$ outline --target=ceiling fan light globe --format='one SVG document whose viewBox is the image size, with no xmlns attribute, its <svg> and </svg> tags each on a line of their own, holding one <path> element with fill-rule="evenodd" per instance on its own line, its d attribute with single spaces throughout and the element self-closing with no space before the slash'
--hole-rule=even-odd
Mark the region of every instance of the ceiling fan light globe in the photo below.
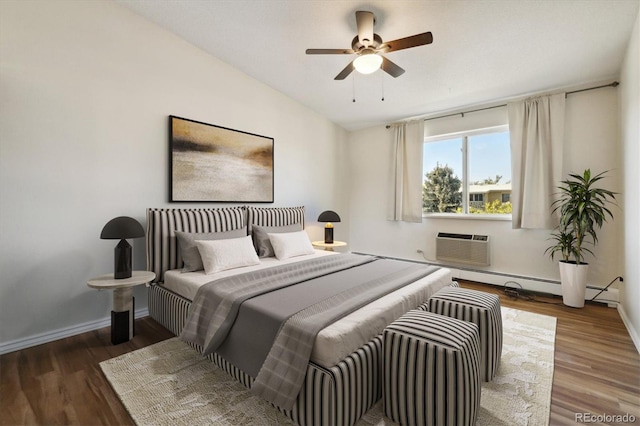
<svg viewBox="0 0 640 426">
<path fill-rule="evenodd" d="M 379 69 L 384 59 L 380 55 L 374 54 L 366 54 L 360 56 L 354 60 L 353 64 L 356 70 L 362 74 L 370 74 L 374 72 Z"/>
</svg>

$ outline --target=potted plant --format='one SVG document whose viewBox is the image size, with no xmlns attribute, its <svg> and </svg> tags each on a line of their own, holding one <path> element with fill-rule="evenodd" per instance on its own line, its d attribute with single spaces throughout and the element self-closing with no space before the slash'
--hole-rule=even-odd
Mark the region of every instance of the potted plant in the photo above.
<svg viewBox="0 0 640 426">
<path fill-rule="evenodd" d="M 613 218 L 612 212 L 606 206 L 615 200 L 615 193 L 611 191 L 597 187 L 596 183 L 605 177 L 606 171 L 592 176 L 590 169 L 586 169 L 582 175 L 570 174 L 570 178 L 561 182 L 559 197 L 553 204 L 553 213 L 559 212 L 560 217 L 559 224 L 551 238 L 556 243 L 547 248 L 545 253 L 549 253 L 552 259 L 557 252 L 563 257 L 559 262 L 563 300 L 563 304 L 574 307 L 584 307 L 588 263 L 584 263 L 584 253 L 594 254 L 585 244 L 597 245 L 597 232 L 608 218 Z"/>
</svg>

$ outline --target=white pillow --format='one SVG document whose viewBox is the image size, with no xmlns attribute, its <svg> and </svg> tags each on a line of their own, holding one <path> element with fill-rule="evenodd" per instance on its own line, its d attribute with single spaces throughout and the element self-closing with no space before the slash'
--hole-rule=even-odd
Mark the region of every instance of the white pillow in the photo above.
<svg viewBox="0 0 640 426">
<path fill-rule="evenodd" d="M 250 236 L 230 239 L 214 240 L 195 240 L 203 262 L 205 274 L 213 274 L 224 270 L 260 264 L 260 261 L 256 253 Z"/>
<path fill-rule="evenodd" d="M 281 233 L 269 233 L 268 235 L 276 256 L 280 260 L 302 255 L 312 254 L 315 252 L 305 231 L 297 231 L 299 232 Z"/>
</svg>

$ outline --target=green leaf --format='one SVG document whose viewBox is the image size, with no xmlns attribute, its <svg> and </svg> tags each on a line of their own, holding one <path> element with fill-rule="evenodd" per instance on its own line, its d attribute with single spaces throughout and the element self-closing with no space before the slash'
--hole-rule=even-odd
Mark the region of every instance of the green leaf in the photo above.
<svg viewBox="0 0 640 426">
<path fill-rule="evenodd" d="M 597 245 L 598 240 L 596 231 L 602 228 L 603 223 L 609 218 L 613 219 L 613 214 L 606 206 L 614 203 L 616 192 L 594 186 L 606 176 L 607 171 L 592 175 L 591 169 L 585 169 L 582 175 L 570 173 L 568 179 L 562 181 L 556 194 L 558 198 L 552 203 L 552 214 L 560 214 L 559 224 L 555 232 L 551 234 L 551 239 L 556 243 L 544 250 L 553 258 L 556 253 L 561 253 L 565 261 L 570 257 L 578 263 L 582 262 L 585 253 L 593 255 L 593 252 L 583 244 Z"/>
</svg>

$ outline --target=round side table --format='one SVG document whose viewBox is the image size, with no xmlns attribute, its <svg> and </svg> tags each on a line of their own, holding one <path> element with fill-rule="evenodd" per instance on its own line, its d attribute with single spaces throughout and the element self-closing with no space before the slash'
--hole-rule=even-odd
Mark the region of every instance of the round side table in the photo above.
<svg viewBox="0 0 640 426">
<path fill-rule="evenodd" d="M 342 247 L 347 245 L 347 242 L 337 241 L 335 239 L 333 243 L 326 243 L 322 240 L 320 241 L 313 241 L 312 244 L 315 247 L 322 248 L 326 251 L 334 251 L 333 249 L 337 247 Z"/>
<path fill-rule="evenodd" d="M 90 279 L 87 283 L 89 287 L 101 290 L 109 289 L 113 289 L 113 309 L 111 313 L 111 341 L 113 345 L 129 341 L 134 335 L 134 308 L 133 287 L 151 282 L 155 277 L 155 273 L 148 271 L 132 271 L 132 277 L 120 279 L 115 279 L 113 273 L 104 275 Z"/>
</svg>

